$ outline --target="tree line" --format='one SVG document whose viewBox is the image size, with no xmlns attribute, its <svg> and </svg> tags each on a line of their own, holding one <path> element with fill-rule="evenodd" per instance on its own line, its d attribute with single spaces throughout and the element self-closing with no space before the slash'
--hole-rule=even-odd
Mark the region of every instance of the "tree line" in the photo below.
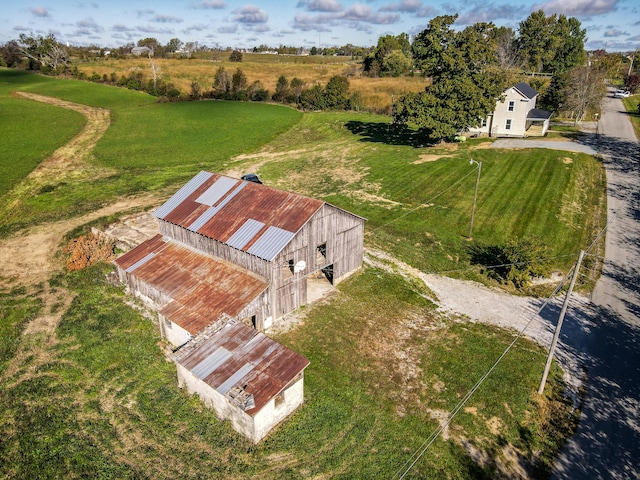
<svg viewBox="0 0 640 480">
<path fill-rule="evenodd" d="M 488 23 L 477 23 L 460 30 L 453 29 L 458 14 L 434 17 L 424 30 L 412 38 L 405 33 L 380 37 L 376 47 L 366 49 L 349 45 L 331 50 L 312 49 L 311 54 L 338 54 L 360 56 L 362 75 L 387 76 L 418 75 L 425 78 L 426 87 L 423 91 L 399 97 L 391 106 L 395 125 L 417 127 L 427 136 L 435 140 L 448 137 L 478 125 L 490 113 L 506 88 L 520 81 L 527 81 L 539 94 L 538 106 L 554 112 L 564 112 L 579 120 L 589 111 L 597 111 L 604 92 L 604 79 L 618 78 L 621 65 L 627 59 L 622 55 L 599 51 L 587 53 L 584 47 L 586 32 L 577 19 L 560 15 L 547 15 L 540 9 L 521 22 L 517 30 Z M 306 86 L 299 78 L 288 79 L 283 75 L 278 78 L 275 92 L 269 92 L 258 82 L 250 83 L 240 68 L 231 71 L 221 67 L 216 71 L 210 88 L 192 81 L 190 93 L 179 92 L 174 85 L 163 81 L 154 61 L 155 56 L 177 55 L 182 58 L 190 58 L 193 52 L 202 52 L 207 47 L 173 38 L 164 46 L 154 38 L 140 39 L 137 44 L 149 48 L 150 80 L 140 70 L 126 75 L 86 75 L 71 66 L 71 55 L 66 47 L 57 42 L 54 35 L 40 36 L 22 35 L 0 47 L 0 58 L 3 65 L 54 74 L 69 74 L 75 77 L 144 91 L 167 100 L 193 100 L 207 98 L 248 101 L 274 101 L 312 110 L 333 109 L 359 109 L 359 95 L 349 93 L 349 82 L 347 76 L 335 76 L 325 85 Z M 628 90 L 635 91 L 638 87 L 637 75 L 630 70 L 625 77 Z M 230 61 L 243 62 L 242 51 L 226 49 Z M 282 53 L 291 53 L 294 49 L 281 46 Z M 112 53 L 113 58 L 125 53 L 120 49 Z M 253 51 L 267 51 L 267 47 L 262 45 Z M 223 50 L 217 48 L 212 54 L 220 56 Z M 96 54 L 102 54 L 101 50 L 91 49 Z"/>
</svg>

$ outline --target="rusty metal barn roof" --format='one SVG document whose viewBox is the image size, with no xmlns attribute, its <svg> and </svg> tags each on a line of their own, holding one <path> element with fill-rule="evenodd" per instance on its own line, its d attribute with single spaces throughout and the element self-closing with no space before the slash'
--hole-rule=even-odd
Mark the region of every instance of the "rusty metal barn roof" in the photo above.
<svg viewBox="0 0 640 480">
<path fill-rule="evenodd" d="M 223 260 L 217 259 L 164 239 L 161 235 L 157 235 L 115 260 L 117 264 L 128 273 L 173 299 L 160 309 L 160 313 L 195 336 L 225 314 L 235 317 L 252 301 L 267 288 L 267 282 L 254 274 Z"/>
<path fill-rule="evenodd" d="M 323 201 L 297 194 L 276 189 L 263 185 L 202 171 L 191 180 L 155 212 L 155 216 L 159 218 L 227 244 L 234 248 L 245 251 L 260 258 L 270 261 L 283 249 L 296 233 L 323 205 Z"/>
<path fill-rule="evenodd" d="M 252 328 L 240 323 L 233 324 L 229 323 L 194 349 L 176 361 L 221 394 L 229 397 L 248 414 L 253 416 L 274 397 L 289 385 L 291 381 L 309 365 L 309 360 L 287 348 Z M 245 399 L 241 403 L 238 398 Z"/>
</svg>

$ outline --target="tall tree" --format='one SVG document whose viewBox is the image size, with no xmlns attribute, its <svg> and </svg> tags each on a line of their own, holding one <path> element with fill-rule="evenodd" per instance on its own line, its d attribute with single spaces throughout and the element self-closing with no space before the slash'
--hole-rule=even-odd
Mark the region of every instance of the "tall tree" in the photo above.
<svg viewBox="0 0 640 480">
<path fill-rule="evenodd" d="M 588 65 L 573 68 L 568 74 L 568 81 L 563 92 L 563 96 L 565 100 L 563 108 L 573 113 L 574 117 L 575 123 L 581 121 L 588 110 L 592 110 L 599 111 L 600 103 L 606 95 L 606 89 L 605 82 L 606 70 L 592 67 Z"/>
<path fill-rule="evenodd" d="M 284 102 L 289 94 L 289 84 L 290 86 L 288 79 L 284 75 L 280 75 L 277 81 L 275 89 L 275 93 L 273 94 L 272 99 L 279 102 Z"/>
<path fill-rule="evenodd" d="M 227 95 L 231 90 L 231 77 L 224 67 L 220 66 L 216 71 L 214 77 L 213 88 L 214 94 L 223 95 Z"/>
<path fill-rule="evenodd" d="M 178 38 L 173 38 L 171 39 L 170 39 L 166 46 L 166 50 L 171 53 L 177 52 L 181 47 L 184 43 Z"/>
<path fill-rule="evenodd" d="M 541 9 L 533 13 L 519 25 L 518 48 L 522 57 L 526 63 L 527 67 L 535 71 L 556 74 L 565 72 L 577 65 L 581 65 L 585 61 L 584 42 L 586 33 L 577 19 L 555 14 L 547 17 Z"/>
<path fill-rule="evenodd" d="M 493 24 L 480 23 L 470 26 L 459 32 L 455 32 L 451 27 L 458 15 L 435 17 L 425 30 L 416 37 L 413 46 L 414 62 L 424 75 L 431 78 L 432 83 L 421 93 L 407 95 L 394 104 L 393 118 L 395 123 L 403 124 L 412 123 L 418 126 L 434 141 L 457 133 L 471 126 L 477 126 L 495 107 L 495 103 L 506 86 L 506 80 L 497 67 L 494 28 Z"/>
<path fill-rule="evenodd" d="M 244 73 L 240 68 L 237 68 L 232 77 L 232 84 L 231 88 L 233 93 L 237 93 L 241 91 L 246 89 L 248 82 L 247 76 Z"/>
<path fill-rule="evenodd" d="M 22 50 L 20 46 L 16 40 L 12 40 L 5 43 L 0 49 L 0 55 L 5 66 L 12 68 L 19 66 L 23 56 Z"/>
<path fill-rule="evenodd" d="M 411 66 L 411 45 L 407 34 L 403 33 L 397 36 L 386 35 L 379 38 L 377 46 L 373 52 L 365 57 L 363 69 L 370 76 L 399 76 L 408 72 Z"/>
</svg>

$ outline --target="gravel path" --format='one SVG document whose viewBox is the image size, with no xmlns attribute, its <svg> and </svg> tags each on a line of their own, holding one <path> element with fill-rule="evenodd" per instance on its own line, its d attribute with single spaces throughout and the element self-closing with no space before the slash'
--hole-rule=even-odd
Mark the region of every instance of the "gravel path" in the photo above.
<svg viewBox="0 0 640 480">
<path fill-rule="evenodd" d="M 543 148 L 585 153 L 591 155 L 596 155 L 597 153 L 595 149 L 590 145 L 571 141 L 556 141 L 540 140 L 518 139 L 501 139 L 494 141 L 491 145 L 492 148 Z"/>
<path fill-rule="evenodd" d="M 546 348 L 550 346 L 552 338 L 564 297 L 553 298 L 546 306 L 544 299 L 521 296 L 514 296 L 497 289 L 490 288 L 477 282 L 454 279 L 440 275 L 424 273 L 397 259 L 381 251 L 368 249 L 365 253 L 365 262 L 369 265 L 416 278 L 420 278 L 436 297 L 435 301 L 440 312 L 450 315 L 467 317 L 469 321 L 490 324 L 522 332 L 525 336 Z M 572 393 L 576 393 L 581 385 L 583 374 L 581 355 L 568 344 L 567 339 L 574 337 L 576 329 L 583 330 L 590 328 L 590 321 L 587 316 L 577 313 L 578 320 L 574 324 L 563 327 L 556 354 L 556 359 L 565 371 L 565 380 L 571 387 Z M 589 299 L 574 292 L 568 307 L 575 312 L 587 312 Z"/>
</svg>

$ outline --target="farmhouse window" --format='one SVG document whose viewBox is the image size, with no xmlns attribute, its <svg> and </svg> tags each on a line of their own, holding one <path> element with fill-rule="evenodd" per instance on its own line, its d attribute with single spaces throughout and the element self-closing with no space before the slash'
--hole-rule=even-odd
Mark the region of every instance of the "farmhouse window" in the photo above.
<svg viewBox="0 0 640 480">
<path fill-rule="evenodd" d="M 511 128 L 512 119 L 511 121 L 511 119 L 506 119 L 505 125 L 505 129 L 508 130 L 512 129 Z"/>
<path fill-rule="evenodd" d="M 483 128 L 487 127 L 487 119 L 485 118 L 483 118 L 481 123 L 481 127 Z"/>
<path fill-rule="evenodd" d="M 509 101 L 508 107 L 508 111 L 513 112 L 515 108 L 515 101 Z"/>
</svg>

